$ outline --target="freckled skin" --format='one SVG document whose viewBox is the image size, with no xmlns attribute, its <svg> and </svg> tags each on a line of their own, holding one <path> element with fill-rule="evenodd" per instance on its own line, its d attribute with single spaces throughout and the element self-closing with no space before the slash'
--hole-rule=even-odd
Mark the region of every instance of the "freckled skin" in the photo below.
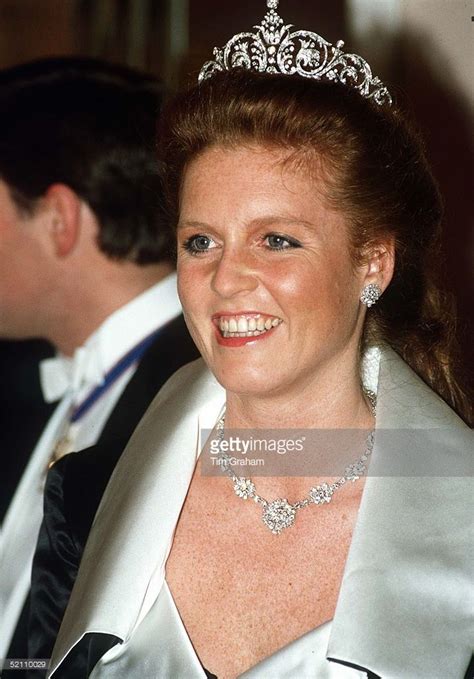
<svg viewBox="0 0 474 679">
<path fill-rule="evenodd" d="M 331 505 L 309 508 L 300 513 L 294 526 L 279 536 L 272 535 L 261 521 L 259 508 L 252 502 L 237 499 L 227 478 L 202 476 L 198 464 L 178 525 L 166 567 L 166 579 L 188 634 L 203 665 L 221 679 L 232 679 L 297 638 L 333 618 L 341 581 L 364 484 L 350 484 Z M 321 480 L 300 477 L 306 488 Z M 300 498 L 300 489 L 288 494 L 290 502 Z M 258 477 L 257 485 L 260 490 L 262 478 Z M 278 479 L 267 479 L 275 486 Z"/>
<path fill-rule="evenodd" d="M 285 157 L 280 151 L 245 147 L 233 149 L 214 148 L 204 152 L 188 166 L 184 179 L 178 233 L 179 292 L 190 331 L 210 368 L 227 392 L 226 426 L 372 427 L 373 421 L 361 395 L 358 373 L 358 346 L 365 311 L 357 301 L 369 270 L 354 268 L 350 259 L 347 226 L 344 216 L 325 207 L 320 186 L 309 174 L 281 164 Z M 302 509 L 294 526 L 276 537 L 261 522 L 261 510 L 254 502 L 237 499 L 227 478 L 202 476 L 198 462 L 174 537 L 165 575 L 179 612 L 194 647 L 204 666 L 223 679 L 235 677 L 272 653 L 333 617 L 364 481 L 346 485 L 329 505 Z M 283 322 L 264 338 L 234 348 L 218 343 L 212 317 L 219 314 L 259 313 L 280 318 Z M 257 491 L 266 498 L 287 497 L 291 503 L 305 496 L 310 487 L 329 478 L 257 478 Z"/>
<path fill-rule="evenodd" d="M 317 184 L 302 172 L 281 164 L 282 153 L 257 148 L 230 150 L 216 148 L 206 151 L 191 163 L 185 175 L 181 201 L 180 226 L 178 230 L 178 259 L 179 291 L 190 330 L 207 363 L 223 386 L 231 392 L 242 394 L 272 393 L 290 395 L 317 383 L 319 368 L 338 361 L 353 360 L 357 350 L 358 330 L 362 320 L 358 300 L 363 281 L 363 271 L 354 272 L 350 259 L 348 234 L 344 217 L 325 206 Z M 234 312 L 243 310 L 260 312 L 283 319 L 283 323 L 264 340 L 231 349 L 219 346 L 215 336 L 211 316 L 219 311 Z M 273 251 L 263 239 L 272 232 L 297 240 L 302 246 Z M 212 243 L 206 251 L 193 255 L 183 249 L 183 242 L 197 234 L 204 234 Z"/>
</svg>

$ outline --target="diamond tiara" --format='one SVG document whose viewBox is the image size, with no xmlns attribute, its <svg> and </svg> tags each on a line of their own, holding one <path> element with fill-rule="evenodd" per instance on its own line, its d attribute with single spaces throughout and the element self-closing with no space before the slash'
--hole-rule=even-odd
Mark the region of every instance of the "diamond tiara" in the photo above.
<svg viewBox="0 0 474 679">
<path fill-rule="evenodd" d="M 328 42 L 316 33 L 303 30 L 291 31 L 292 25 L 285 25 L 283 20 L 276 11 L 280 0 L 267 0 L 267 11 L 260 25 L 254 26 L 256 33 L 245 32 L 234 35 L 223 48 L 214 48 L 213 52 L 214 60 L 206 62 L 199 73 L 199 82 L 213 76 L 217 72 L 239 68 L 268 73 L 295 74 L 312 79 L 339 82 L 358 91 L 363 97 L 373 100 L 377 105 L 392 104 L 392 99 L 388 90 L 378 77 L 374 77 L 368 63 L 359 55 L 342 52 L 344 41 L 338 41 L 335 46 Z"/>
</svg>

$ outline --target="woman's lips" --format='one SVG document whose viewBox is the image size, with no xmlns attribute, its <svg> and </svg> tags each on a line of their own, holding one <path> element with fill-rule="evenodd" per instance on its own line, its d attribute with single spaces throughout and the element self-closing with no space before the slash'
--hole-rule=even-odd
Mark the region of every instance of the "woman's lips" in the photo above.
<svg viewBox="0 0 474 679">
<path fill-rule="evenodd" d="M 221 313 L 215 314 L 212 319 L 216 329 L 216 334 L 218 343 L 225 346 L 239 346 L 268 336 L 277 327 L 283 322 L 280 318 L 256 312 L 246 312 L 237 314 Z"/>
</svg>

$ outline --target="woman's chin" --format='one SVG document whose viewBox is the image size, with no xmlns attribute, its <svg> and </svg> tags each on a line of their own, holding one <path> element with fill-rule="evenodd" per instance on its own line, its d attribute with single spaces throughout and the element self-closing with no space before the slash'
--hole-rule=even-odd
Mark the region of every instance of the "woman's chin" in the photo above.
<svg viewBox="0 0 474 679">
<path fill-rule="evenodd" d="M 257 397 L 269 396 L 273 391 L 278 391 L 279 381 L 274 373 L 267 374 L 267 372 L 261 365 L 257 368 L 253 369 L 247 366 L 241 365 L 231 369 L 229 367 L 218 368 L 215 366 L 211 369 L 217 380 L 226 391 L 232 393 Z"/>
</svg>

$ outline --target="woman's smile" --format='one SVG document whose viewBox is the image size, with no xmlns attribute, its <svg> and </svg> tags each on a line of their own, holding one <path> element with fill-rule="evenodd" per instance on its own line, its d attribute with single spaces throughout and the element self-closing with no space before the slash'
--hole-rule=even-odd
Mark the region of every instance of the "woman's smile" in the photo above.
<svg viewBox="0 0 474 679">
<path fill-rule="evenodd" d="M 322 182 L 284 162 L 288 156 L 284 151 L 242 147 L 238 149 L 215 148 L 206 151 L 190 163 L 185 173 L 181 198 L 181 211 L 178 229 L 178 259 L 179 291 L 188 327 L 205 360 L 222 385 L 230 392 L 261 394 L 282 391 L 308 380 L 317 381 L 319 371 L 349 352 L 353 362 L 357 353 L 358 331 L 362 318 L 358 297 L 363 284 L 363 273 L 355 269 L 351 258 L 347 224 L 343 215 L 327 207 L 322 196 Z"/>
<path fill-rule="evenodd" d="M 215 314 L 212 320 L 216 328 L 216 334 L 217 340 L 222 346 L 237 347 L 267 337 L 277 327 L 283 322 L 281 318 L 276 317 L 257 312 L 241 312 L 231 313 L 227 312 Z"/>
</svg>

